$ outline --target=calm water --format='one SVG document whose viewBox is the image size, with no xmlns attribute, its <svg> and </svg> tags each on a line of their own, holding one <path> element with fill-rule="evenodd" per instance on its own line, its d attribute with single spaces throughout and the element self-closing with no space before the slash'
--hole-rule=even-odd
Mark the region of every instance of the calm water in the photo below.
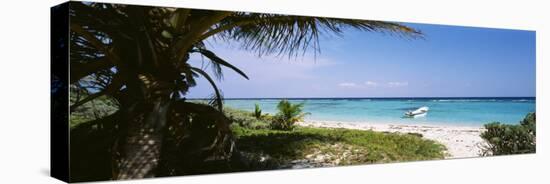
<svg viewBox="0 0 550 184">
<path fill-rule="evenodd" d="M 305 103 L 304 111 L 312 113 L 305 118 L 311 120 L 340 121 L 354 123 L 368 122 L 375 123 L 425 124 L 451 125 L 468 126 L 480 126 L 486 123 L 496 121 L 511 124 L 516 124 L 529 112 L 535 112 L 535 98 L 530 97 L 520 98 L 522 97 L 515 98 L 339 98 L 331 99 L 327 98 L 299 99 L 288 99 L 293 103 Z M 280 99 L 225 99 L 225 105 L 231 107 L 246 110 L 253 111 L 255 102 L 259 104 L 264 113 L 268 113 L 272 114 L 276 113 L 276 106 Z M 422 106 L 428 106 L 430 109 L 426 117 L 418 118 L 401 118 L 407 110 L 411 110 Z"/>
</svg>

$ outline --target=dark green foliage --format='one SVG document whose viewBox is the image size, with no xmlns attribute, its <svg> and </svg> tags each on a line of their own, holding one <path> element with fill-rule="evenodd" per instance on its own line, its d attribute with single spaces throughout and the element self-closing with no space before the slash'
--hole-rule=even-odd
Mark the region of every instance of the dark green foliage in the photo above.
<svg viewBox="0 0 550 184">
<path fill-rule="evenodd" d="M 112 179 L 112 146 L 115 141 L 117 134 L 119 130 L 116 125 L 117 120 L 120 114 L 116 113 L 96 120 L 79 123 L 71 127 L 70 136 L 70 170 L 71 182 L 77 182 L 99 180 L 108 180 Z"/>
<path fill-rule="evenodd" d="M 173 104 L 172 111 L 165 137 L 163 149 L 167 154 L 162 154 L 160 158 L 160 167 L 156 171 L 156 175 L 161 176 L 186 175 L 207 173 L 228 172 L 232 171 L 226 163 L 229 159 L 220 157 L 229 157 L 228 153 L 233 147 L 231 134 L 222 132 L 230 131 L 229 127 L 215 126 L 217 124 L 228 124 L 229 119 L 213 107 L 206 104 L 200 104 L 178 101 Z M 122 143 L 115 138 L 124 132 L 125 127 L 120 111 L 102 118 L 75 124 L 70 133 L 71 143 L 70 147 L 71 155 L 70 167 L 71 171 L 71 181 L 76 182 L 113 179 L 112 173 L 113 169 L 113 145 Z M 225 134 L 221 138 L 219 134 Z"/>
<path fill-rule="evenodd" d="M 294 128 L 294 124 L 299 121 L 302 121 L 305 116 L 306 115 L 310 113 L 305 113 L 303 112 L 303 108 L 304 104 L 303 103 L 297 104 L 292 104 L 287 100 L 281 100 L 277 106 L 277 109 L 280 111 L 275 115 L 271 124 L 272 128 L 278 130 L 291 130 Z"/>
<path fill-rule="evenodd" d="M 255 104 L 254 115 L 256 118 L 257 119 L 261 119 L 262 113 L 261 115 L 262 111 L 260 108 L 259 104 Z"/>
<path fill-rule="evenodd" d="M 106 96 L 102 96 L 94 99 L 89 102 L 82 105 L 78 107 L 71 112 L 70 119 L 70 127 L 72 128 L 79 124 L 90 121 L 99 119 L 105 117 L 114 113 L 118 110 L 119 106 L 118 102 L 114 99 Z M 71 85 L 70 101 L 71 105 L 80 100 L 89 96 L 82 91 L 78 91 Z"/>
<path fill-rule="evenodd" d="M 531 133 L 536 136 L 536 114 L 534 113 L 530 113 L 519 123 L 524 127 Z"/>
<path fill-rule="evenodd" d="M 252 116 L 250 112 L 242 110 L 235 109 L 227 107 L 225 107 L 224 110 L 225 115 L 235 124 L 241 127 L 244 127 L 252 129 L 259 129 L 268 128 L 269 126 L 268 120 L 272 117 L 268 115 L 263 115 L 262 119 L 258 119 L 254 116 Z"/>
<path fill-rule="evenodd" d="M 498 122 L 490 123 L 485 125 L 486 131 L 481 134 L 481 137 L 487 141 L 488 145 L 484 150 L 484 155 L 504 155 L 513 154 L 536 153 L 536 122 L 535 113 L 529 113 L 525 118 L 525 119 L 521 121 L 519 125 L 514 125 L 502 124 Z"/>
</svg>

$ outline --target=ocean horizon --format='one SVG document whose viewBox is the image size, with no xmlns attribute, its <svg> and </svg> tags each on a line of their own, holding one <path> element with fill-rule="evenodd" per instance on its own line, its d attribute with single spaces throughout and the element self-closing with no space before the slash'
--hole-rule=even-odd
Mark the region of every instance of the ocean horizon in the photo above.
<svg viewBox="0 0 550 184">
<path fill-rule="evenodd" d="M 253 112 L 255 104 L 259 104 L 263 113 L 275 114 L 277 111 L 276 107 L 279 101 L 283 99 L 287 99 L 292 103 L 304 103 L 304 112 L 311 113 L 304 118 L 309 121 L 328 121 L 357 124 L 366 123 L 397 124 L 410 124 L 460 126 L 473 126 L 478 127 L 491 122 L 499 122 L 507 124 L 518 124 L 528 113 L 536 111 L 536 97 L 337 97 L 333 98 L 321 97 L 313 98 L 224 98 L 224 106 Z M 405 112 L 418 108 L 424 106 L 430 107 L 426 117 L 410 118 L 403 118 Z"/>
</svg>

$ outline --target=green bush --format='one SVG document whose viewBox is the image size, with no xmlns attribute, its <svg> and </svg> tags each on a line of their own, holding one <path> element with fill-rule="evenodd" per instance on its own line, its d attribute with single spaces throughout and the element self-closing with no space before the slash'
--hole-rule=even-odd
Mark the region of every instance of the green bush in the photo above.
<svg viewBox="0 0 550 184">
<path fill-rule="evenodd" d="M 489 123 L 485 125 L 486 131 L 481 134 L 482 138 L 487 141 L 488 145 L 484 149 L 484 155 L 505 155 L 512 154 L 535 153 L 536 149 L 536 117 L 535 113 L 529 113 L 520 123 L 519 125 L 514 125 L 502 124 L 498 122 Z"/>
<path fill-rule="evenodd" d="M 258 129 L 267 128 L 269 127 L 269 123 L 267 123 L 266 119 L 270 119 L 268 115 L 263 115 L 262 119 L 258 119 L 251 115 L 251 113 L 247 111 L 229 108 L 225 106 L 224 111 L 224 112 L 228 118 L 232 120 L 233 123 L 241 127 L 243 127 L 253 129 Z"/>
<path fill-rule="evenodd" d="M 75 109 L 71 109 L 70 117 L 69 120 L 71 129 L 80 124 L 91 121 L 100 119 L 106 117 L 115 113 L 119 109 L 119 105 L 117 101 L 110 97 L 105 96 L 101 96 L 84 104 L 80 106 Z M 78 93 L 74 87 L 71 87 L 71 91 L 69 99 L 70 101 L 70 106 L 79 101 L 89 96 L 87 94 L 83 94 L 83 92 Z"/>
<path fill-rule="evenodd" d="M 528 132 L 536 136 L 536 117 L 535 113 L 529 113 L 520 123 L 523 127 L 527 128 Z"/>
<path fill-rule="evenodd" d="M 255 104 L 254 115 L 255 118 L 257 119 L 261 119 L 262 117 L 262 110 L 260 108 L 259 104 Z"/>
<path fill-rule="evenodd" d="M 271 125 L 272 129 L 281 130 L 291 130 L 294 128 L 294 124 L 299 121 L 302 121 L 305 116 L 306 115 L 310 113 L 305 113 L 303 112 L 303 108 L 304 104 L 303 103 L 297 104 L 292 104 L 287 100 L 281 100 L 277 106 L 277 108 L 279 111 L 273 118 Z"/>
</svg>

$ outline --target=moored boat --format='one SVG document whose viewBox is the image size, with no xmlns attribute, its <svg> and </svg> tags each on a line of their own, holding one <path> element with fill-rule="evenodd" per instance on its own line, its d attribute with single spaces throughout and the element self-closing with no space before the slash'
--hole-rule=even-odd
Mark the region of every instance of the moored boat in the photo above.
<svg viewBox="0 0 550 184">
<path fill-rule="evenodd" d="M 405 113 L 405 117 L 409 118 L 413 118 L 422 117 L 426 116 L 429 109 L 427 106 L 422 106 L 424 107 L 421 107 L 413 111 L 408 111 Z"/>
</svg>

